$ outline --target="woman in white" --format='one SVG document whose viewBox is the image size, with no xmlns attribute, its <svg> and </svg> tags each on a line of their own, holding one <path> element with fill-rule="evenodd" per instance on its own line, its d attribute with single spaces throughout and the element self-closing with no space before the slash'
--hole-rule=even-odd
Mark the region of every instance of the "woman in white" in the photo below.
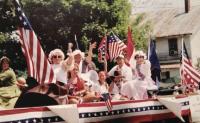
<svg viewBox="0 0 200 123">
<path fill-rule="evenodd" d="M 64 58 L 65 58 L 64 54 L 61 49 L 55 49 L 51 51 L 49 55 L 49 59 L 51 63 L 54 70 L 54 72 L 56 75 L 56 79 L 57 83 L 62 84 L 60 85 L 65 85 L 67 82 L 67 72 L 73 68 L 74 62 L 74 58 L 72 54 L 69 54 L 69 56 L 65 61 Z"/>
<path fill-rule="evenodd" d="M 142 51 L 137 51 L 135 54 L 135 58 L 136 62 L 134 70 L 135 70 L 136 78 L 137 79 L 128 82 L 127 85 L 124 85 L 122 91 L 123 95 L 125 95 L 132 98 L 136 100 L 147 99 L 148 99 L 147 90 L 150 88 L 157 88 L 154 81 L 151 78 L 151 74 L 150 67 L 151 69 L 151 64 L 148 60 L 144 60 L 146 59 L 146 56 L 144 52 Z"/>
</svg>

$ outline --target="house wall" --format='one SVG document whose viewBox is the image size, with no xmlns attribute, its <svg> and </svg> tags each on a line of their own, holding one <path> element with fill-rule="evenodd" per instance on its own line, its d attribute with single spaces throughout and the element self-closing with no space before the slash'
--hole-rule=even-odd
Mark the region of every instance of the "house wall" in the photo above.
<svg viewBox="0 0 200 123">
<path fill-rule="evenodd" d="M 182 47 L 182 36 L 175 36 L 171 37 L 165 37 L 156 39 L 156 48 L 157 54 L 168 53 L 169 53 L 168 39 L 171 38 L 177 38 L 178 52 L 181 53 Z M 166 69 L 161 69 L 161 72 L 165 72 L 169 71 L 170 75 L 170 78 L 179 78 L 180 80 L 180 68 L 170 68 Z M 190 35 L 185 35 L 187 36 L 183 36 L 183 39 L 186 45 L 186 46 L 189 56 L 191 56 L 191 48 L 190 48 L 191 46 Z M 199 45 L 199 49 L 200 51 L 200 47 Z M 170 60 L 169 63 L 167 64 L 170 64 Z M 199 53 L 200 55 L 200 52 Z"/>
<path fill-rule="evenodd" d="M 193 65 L 196 65 L 197 63 L 197 59 L 200 58 L 200 44 L 199 46 L 200 42 L 200 31 L 198 31 L 195 35 L 194 34 L 192 38 L 191 36 L 191 56 Z"/>
<path fill-rule="evenodd" d="M 156 46 L 157 54 L 168 53 L 169 51 L 168 40 L 169 38 L 173 38 L 175 37 L 162 37 L 164 38 L 160 38 L 156 39 Z M 190 36 L 186 35 L 188 36 L 184 36 L 183 38 L 186 45 L 187 50 L 189 55 L 191 56 L 191 49 L 190 51 L 191 47 L 190 49 L 191 46 L 190 41 L 191 43 L 190 38 Z M 177 38 L 178 48 L 178 52 L 181 53 L 182 47 L 182 37 L 179 36 L 179 37 L 176 36 L 175 38 Z M 200 51 L 200 47 L 198 48 L 199 50 Z M 196 46 L 198 47 L 197 43 Z M 198 35 L 200 36 L 200 34 Z M 200 37 L 198 38 L 200 39 Z M 200 54 L 200 52 L 198 53 Z"/>
</svg>

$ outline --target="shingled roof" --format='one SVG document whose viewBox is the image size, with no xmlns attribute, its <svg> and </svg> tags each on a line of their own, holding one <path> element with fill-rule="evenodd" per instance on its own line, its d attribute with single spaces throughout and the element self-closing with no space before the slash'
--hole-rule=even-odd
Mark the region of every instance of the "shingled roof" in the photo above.
<svg viewBox="0 0 200 123">
<path fill-rule="evenodd" d="M 196 3 L 194 6 L 194 3 L 189 12 L 190 13 L 185 13 L 183 6 L 184 6 L 184 2 L 182 7 L 180 7 L 180 6 L 168 8 L 164 7 L 163 9 L 152 11 L 154 10 L 149 11 L 148 9 L 144 11 L 141 11 L 145 13 L 145 19 L 143 22 L 149 21 L 152 23 L 153 29 L 153 35 L 156 37 L 164 37 L 177 35 L 188 34 L 194 34 L 198 31 L 200 30 L 200 4 Z M 153 4 L 152 1 L 151 4 Z M 169 6 L 168 3 L 167 5 Z M 156 0 L 158 1 L 160 0 Z"/>
<path fill-rule="evenodd" d="M 145 14 L 147 15 L 147 18 L 146 19 L 152 22 L 153 28 L 153 35 L 157 37 L 162 37 L 175 35 L 188 34 L 193 34 L 200 30 L 200 6 L 198 7 L 192 8 L 189 13 L 184 13 L 184 11 L 181 11 L 177 9 L 171 9 L 159 11 L 149 13 Z"/>
</svg>

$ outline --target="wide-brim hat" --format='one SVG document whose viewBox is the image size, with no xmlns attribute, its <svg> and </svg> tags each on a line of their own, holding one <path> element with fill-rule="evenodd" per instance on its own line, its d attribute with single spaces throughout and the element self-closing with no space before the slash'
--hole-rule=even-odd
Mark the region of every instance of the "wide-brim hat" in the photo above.
<svg viewBox="0 0 200 123">
<path fill-rule="evenodd" d="M 124 55 L 121 54 L 117 56 L 114 60 L 116 62 L 118 60 L 126 58 L 124 56 Z"/>
<path fill-rule="evenodd" d="M 1 66 L 4 61 L 8 62 L 9 65 L 10 63 L 10 59 L 8 57 L 4 56 L 0 58 L 0 64 Z"/>
<path fill-rule="evenodd" d="M 145 60 L 146 58 L 146 54 L 141 50 L 135 52 L 135 57 L 138 56 L 143 56 Z"/>
<path fill-rule="evenodd" d="M 80 54 L 83 59 L 85 55 L 84 52 L 79 51 L 81 50 L 74 50 L 72 53 L 74 56 L 79 54 L 79 56 Z"/>
<path fill-rule="evenodd" d="M 122 75 L 119 71 L 115 71 L 114 73 L 115 74 L 109 77 L 114 78 L 124 78 L 124 76 L 122 76 Z"/>
</svg>

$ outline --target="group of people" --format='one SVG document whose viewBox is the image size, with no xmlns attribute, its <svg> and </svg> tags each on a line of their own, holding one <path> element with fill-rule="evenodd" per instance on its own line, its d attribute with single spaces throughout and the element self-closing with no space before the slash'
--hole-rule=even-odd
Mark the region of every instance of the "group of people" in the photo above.
<svg viewBox="0 0 200 123">
<path fill-rule="evenodd" d="M 69 103 L 91 102 L 96 101 L 101 101 L 101 94 L 105 93 L 109 93 L 113 100 L 135 100 L 148 99 L 147 89 L 156 89 L 157 87 L 154 82 L 151 78 L 151 72 L 150 70 L 151 66 L 150 62 L 146 58 L 146 54 L 142 51 L 137 51 L 135 54 L 135 63 L 133 63 L 135 67 L 131 68 L 129 64 L 126 64 L 126 57 L 121 54 L 115 58 L 116 64 L 110 71 L 104 70 L 97 71 L 94 63 L 92 60 L 92 54 L 93 56 L 92 50 L 96 47 L 96 43 L 92 43 L 94 44 L 90 44 L 88 54 L 86 57 L 84 53 L 79 50 L 75 50 L 72 52 L 68 53 L 68 58 L 64 59 L 64 53 L 60 49 L 56 49 L 50 52 L 49 57 L 50 60 L 57 78 L 57 83 L 62 86 L 69 90 L 68 96 L 69 98 Z M 107 66 L 106 59 L 105 61 L 104 61 Z"/>
<path fill-rule="evenodd" d="M 56 85 L 65 90 L 66 90 L 67 100 L 63 103 L 77 103 L 92 102 L 101 101 L 102 97 L 101 95 L 105 93 L 109 93 L 113 101 L 114 100 L 137 100 L 148 99 L 148 95 L 147 92 L 148 88 L 157 88 L 154 82 L 151 78 L 151 73 L 150 69 L 151 65 L 149 61 L 146 59 L 146 55 L 141 51 L 137 51 L 135 54 L 135 63 L 133 63 L 135 67 L 130 67 L 130 65 L 126 63 L 126 57 L 121 54 L 115 58 L 116 64 L 110 71 L 105 70 L 97 71 L 96 67 L 92 59 L 93 53 L 93 49 L 96 48 L 96 42 L 91 44 L 90 44 L 87 56 L 86 57 L 84 53 L 77 49 L 73 51 L 70 49 L 65 59 L 65 55 L 61 49 L 56 49 L 52 50 L 49 54 L 49 60 L 56 76 Z M 0 95 L 2 98 L 1 90 L 2 88 L 13 87 L 17 97 L 20 93 L 19 89 L 21 89 L 26 85 L 25 81 L 21 78 L 17 81 L 15 75 L 13 71 L 9 66 L 9 59 L 6 57 L 2 57 L 0 61 L 1 70 L 0 77 Z M 105 58 L 105 65 L 107 65 L 107 62 Z"/>
</svg>

